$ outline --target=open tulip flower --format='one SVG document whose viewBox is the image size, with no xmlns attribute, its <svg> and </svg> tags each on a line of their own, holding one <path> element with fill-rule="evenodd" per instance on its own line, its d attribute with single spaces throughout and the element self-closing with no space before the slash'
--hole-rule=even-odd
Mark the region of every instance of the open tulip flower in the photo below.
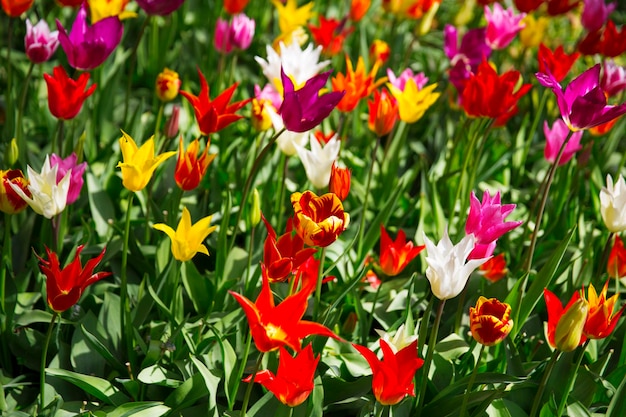
<svg viewBox="0 0 626 417">
<path fill-rule="evenodd" d="M 330 113 L 337 105 L 344 95 L 344 92 L 331 92 L 320 95 L 320 91 L 326 83 L 330 75 L 330 72 L 319 74 L 306 81 L 306 83 L 300 89 L 295 89 L 294 85 L 291 79 L 282 70 L 281 77 L 283 88 L 283 102 L 279 111 L 286 129 L 295 132 L 303 132 L 311 130 L 320 124 Z"/>
<path fill-rule="evenodd" d="M 600 82 L 600 75 L 601 65 L 597 64 L 577 77 L 563 90 L 561 86 L 556 79 L 549 71 L 545 73 L 540 72 L 535 74 L 540 84 L 552 90 L 556 97 L 557 103 L 563 119 L 572 131 L 590 128 L 605 123 L 626 113 L 626 103 L 619 105 L 608 105 L 606 96 Z"/>
<path fill-rule="evenodd" d="M 601 189 L 600 194 L 601 212 L 602 218 L 608 230 L 614 233 L 618 233 L 626 230 L 626 183 L 623 176 L 619 176 L 618 181 L 614 184 L 611 175 L 606 176 L 607 185 Z"/>
<path fill-rule="evenodd" d="M 331 79 L 333 91 L 338 92 L 346 91 L 344 95 L 337 106 L 338 110 L 345 112 L 350 112 L 354 110 L 361 99 L 368 97 L 378 86 L 385 82 L 385 77 L 375 81 L 375 77 L 382 62 L 376 61 L 369 73 L 366 72 L 363 58 L 359 56 L 355 70 L 350 59 L 346 56 L 346 74 L 339 73 Z"/>
<path fill-rule="evenodd" d="M 40 264 L 40 270 L 46 277 L 46 282 L 47 302 L 50 308 L 55 312 L 60 313 L 65 311 L 77 303 L 85 289 L 90 285 L 112 274 L 111 272 L 104 272 L 92 273 L 104 256 L 105 249 L 95 258 L 89 260 L 83 267 L 79 256 L 85 246 L 81 245 L 76 250 L 75 257 L 73 261 L 63 269 L 61 269 L 57 254 L 51 251 L 46 246 L 46 250 L 48 261 L 38 256 Z"/>
<path fill-rule="evenodd" d="M 545 73 L 550 72 L 558 82 L 561 82 L 567 75 L 573 65 L 579 57 L 581 53 L 575 52 L 571 54 L 566 54 L 562 45 L 560 45 L 553 51 L 541 43 L 539 46 L 537 54 L 537 59 L 539 67 L 539 72 Z"/>
<path fill-rule="evenodd" d="M 215 230 L 218 226 L 210 226 L 212 216 L 205 217 L 193 224 L 191 222 L 191 217 L 187 208 L 183 207 L 182 217 L 175 231 L 168 225 L 161 223 L 153 225 L 153 228 L 166 233 L 171 240 L 171 250 L 174 258 L 182 262 L 191 260 L 198 252 L 209 255 L 208 249 L 203 243 L 207 236 Z"/>
<path fill-rule="evenodd" d="M 350 218 L 348 213 L 344 212 L 341 200 L 333 193 L 328 193 L 318 197 L 316 194 L 310 191 L 306 191 L 302 193 L 297 192 L 291 195 L 291 202 L 295 213 L 294 220 L 294 226 L 299 236 L 303 239 L 305 244 L 312 246 L 326 247 L 333 243 L 343 231 L 347 228 Z"/>
<path fill-rule="evenodd" d="M 244 382 L 254 382 L 259 383 L 274 394 L 279 401 L 290 407 L 295 407 L 301 404 L 308 398 L 314 387 L 314 376 L 320 356 L 314 356 L 311 344 L 309 344 L 294 357 L 282 346 L 279 349 L 279 358 L 278 369 L 276 374 L 268 370 L 264 370 L 248 377 L 244 379 Z"/>
<path fill-rule="evenodd" d="M 96 84 L 91 85 L 88 89 L 85 90 L 90 77 L 90 73 L 82 73 L 76 81 L 70 78 L 62 66 L 57 66 L 53 68 L 53 75 L 45 74 L 43 76 L 48 89 L 48 103 L 51 114 L 59 119 L 66 120 L 72 119 L 78 115 L 86 98 L 93 94 L 96 88 Z"/>
<path fill-rule="evenodd" d="M 425 245 L 415 246 L 412 241 L 406 242 L 406 236 L 404 230 L 400 229 L 394 242 L 390 237 L 383 225 L 381 225 L 380 256 L 379 261 L 381 270 L 387 275 L 391 277 L 400 274 L 408 264 L 412 260 L 425 248 Z"/>
<path fill-rule="evenodd" d="M 557 119 L 551 129 L 545 120 L 543 129 L 546 140 L 546 144 L 544 150 L 544 158 L 549 162 L 554 163 L 559 153 L 562 146 L 566 142 L 565 148 L 558 162 L 559 166 L 563 165 L 570 161 L 576 152 L 582 149 L 580 142 L 583 131 L 571 132 L 570 130 L 562 119 Z"/>
<path fill-rule="evenodd" d="M 121 168 L 124 187 L 131 191 L 136 192 L 140 191 L 146 187 L 157 167 L 170 157 L 177 153 L 175 152 L 165 152 L 159 155 L 155 156 L 155 151 L 154 138 L 152 137 L 145 142 L 141 147 L 138 148 L 133 138 L 122 130 L 122 136 L 119 141 L 120 148 L 122 152 L 123 161 L 118 163 L 117 167 Z"/>
<path fill-rule="evenodd" d="M 311 274 L 302 274 L 303 280 L 301 289 L 297 292 L 286 297 L 280 304 L 276 305 L 269 284 L 266 268 L 262 266 L 262 287 L 259 295 L 254 303 L 244 296 L 232 291 L 228 291 L 237 301 L 245 312 L 253 339 L 257 348 L 261 352 L 266 352 L 278 349 L 282 346 L 287 346 L 297 352 L 301 350 L 302 339 L 310 335 L 319 335 L 334 338 L 338 338 L 332 331 L 322 324 L 310 321 L 302 320 L 307 308 L 307 302 L 309 297 L 315 289 L 317 276 L 313 275 L 315 279 L 311 279 Z"/>
<path fill-rule="evenodd" d="M 376 354 L 366 347 L 355 344 L 352 345 L 368 362 L 372 370 L 373 375 L 372 386 L 372 390 L 377 401 L 383 405 L 395 405 L 404 399 L 407 395 L 415 396 L 413 379 L 416 372 L 422 365 L 424 361 L 418 357 L 417 346 L 417 340 L 398 351 L 394 352 L 386 340 L 379 339 L 380 347 L 383 353 L 383 360 L 379 359 Z"/>
<path fill-rule="evenodd" d="M 507 275 L 508 271 L 505 258 L 503 253 L 502 253 L 492 257 L 490 259 L 479 267 L 481 275 L 486 279 L 493 283 L 494 283 L 505 277 Z"/>
<path fill-rule="evenodd" d="M 54 53 L 59 45 L 58 36 L 58 31 L 51 32 L 48 25 L 45 20 L 40 20 L 34 27 L 28 18 L 26 20 L 25 52 L 29 59 L 34 63 L 42 63 L 48 61 Z"/>
<path fill-rule="evenodd" d="M 492 346 L 504 340 L 510 332 L 513 326 L 513 320 L 511 320 L 511 306 L 494 298 L 488 299 L 480 295 L 475 307 L 470 307 L 469 320 L 470 318 L 470 328 L 473 338 L 478 342 L 486 346 Z"/>
<path fill-rule="evenodd" d="M 179 142 L 178 160 L 176 165 L 174 177 L 177 184 L 182 190 L 189 191 L 197 187 L 204 176 L 209 166 L 216 156 L 216 154 L 208 154 L 210 140 L 208 141 L 203 153 L 198 157 L 200 147 L 198 138 L 190 143 L 186 151 L 183 146 L 183 139 L 181 135 Z"/>
<path fill-rule="evenodd" d="M 369 114 L 368 123 L 368 128 L 379 137 L 385 136 L 391 132 L 399 117 L 398 106 L 396 99 L 385 89 L 380 89 L 382 91 L 374 90 L 374 96 L 373 100 L 368 101 Z"/>
<path fill-rule="evenodd" d="M 251 99 L 230 103 L 232 97 L 238 84 L 236 83 L 232 85 L 221 93 L 215 99 L 211 100 L 209 96 L 209 86 L 203 74 L 198 67 L 201 88 L 198 97 L 184 90 L 179 93 L 189 101 L 189 103 L 193 106 L 199 129 L 202 134 L 207 136 L 223 129 L 244 116 L 234 113 L 247 104 Z"/>
<path fill-rule="evenodd" d="M 27 187 L 28 183 L 21 170 L 16 169 L 14 170 L 0 170 L 0 211 L 9 214 L 17 213 L 26 208 L 27 202 L 14 190 L 10 184 L 13 184 L 22 190 L 23 194 L 29 197 L 31 196 L 30 192 Z"/>
<path fill-rule="evenodd" d="M 329 185 L 332 167 L 339 154 L 341 143 L 336 133 L 324 146 L 311 134 L 309 136 L 310 150 L 300 146 L 295 145 L 296 150 L 305 170 L 307 177 L 313 186 L 319 189 L 323 188 Z"/>
<path fill-rule="evenodd" d="M 548 317 L 546 332 L 546 337 L 548 342 L 551 347 L 564 352 L 572 351 L 585 342 L 586 338 L 583 330 L 587 320 L 588 310 L 587 302 L 581 297 L 580 292 L 575 292 L 564 309 L 557 295 L 544 288 L 544 297 L 547 309 Z"/>
<path fill-rule="evenodd" d="M 113 16 L 105 18 L 89 26 L 87 24 L 87 2 L 84 2 L 77 15 L 69 35 L 58 19 L 56 22 L 59 33 L 59 41 L 67 56 L 69 65 L 80 70 L 91 70 L 101 65 L 118 45 L 121 40 L 123 32 L 123 26 L 120 20 L 117 16 Z"/>
<path fill-rule="evenodd" d="M 433 91 L 437 88 L 437 84 L 432 84 L 422 89 L 418 88 L 415 79 L 409 78 L 406 82 L 404 90 L 400 90 L 392 84 L 388 82 L 387 86 L 394 97 L 397 101 L 399 116 L 401 120 L 407 123 L 414 123 L 421 119 L 427 110 L 433 105 L 441 94 Z"/>
<path fill-rule="evenodd" d="M 610 253 L 607 265 L 607 271 L 609 276 L 613 278 L 620 279 L 626 276 L 626 249 L 624 245 L 623 241 L 619 236 L 615 235 L 614 239 L 614 243 Z"/>
<path fill-rule="evenodd" d="M 72 153 L 71 155 L 64 159 L 61 158 L 55 154 L 50 155 L 50 162 L 52 166 L 58 166 L 57 171 L 57 182 L 61 182 L 68 173 L 70 174 L 70 182 L 67 199 L 67 204 L 72 204 L 79 198 L 84 182 L 83 175 L 87 166 L 87 162 L 83 162 L 77 165 L 78 158 L 76 154 Z"/>
<path fill-rule="evenodd" d="M 511 43 L 519 31 L 521 31 L 524 27 L 522 20 L 525 16 L 525 13 L 515 14 L 513 6 L 505 10 L 499 3 L 494 3 L 492 11 L 488 6 L 484 7 L 485 18 L 487 22 L 486 36 L 487 44 L 493 49 L 503 49 Z"/>
<path fill-rule="evenodd" d="M 590 339 L 600 339 L 605 338 L 610 335 L 613 331 L 626 306 L 626 304 L 615 313 L 615 308 L 618 301 L 619 293 L 607 299 L 607 294 L 609 282 L 608 279 L 599 295 L 592 284 L 589 285 L 586 299 L 588 306 L 588 315 L 584 327 L 583 332 L 586 337 Z"/>
</svg>

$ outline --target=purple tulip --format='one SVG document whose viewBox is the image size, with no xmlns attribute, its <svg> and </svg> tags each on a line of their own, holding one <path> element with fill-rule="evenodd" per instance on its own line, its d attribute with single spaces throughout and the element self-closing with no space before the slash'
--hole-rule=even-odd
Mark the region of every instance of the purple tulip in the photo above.
<svg viewBox="0 0 626 417">
<path fill-rule="evenodd" d="M 71 204 L 77 200 L 79 196 L 84 183 L 83 176 L 87 164 L 86 162 L 76 165 L 77 157 L 75 153 L 73 153 L 65 159 L 63 159 L 55 154 L 50 155 L 50 166 L 53 167 L 58 164 L 57 173 L 57 183 L 63 179 L 67 173 L 71 169 L 69 190 L 67 197 L 67 204 Z"/>
<path fill-rule="evenodd" d="M 213 41 L 216 51 L 227 54 L 231 52 L 233 47 L 230 32 L 230 25 L 228 21 L 218 17 L 216 24 L 214 37 Z"/>
<path fill-rule="evenodd" d="M 558 106 L 564 121 L 572 131 L 587 129 L 613 120 L 626 112 L 626 104 L 616 105 L 608 105 L 605 93 L 600 84 L 600 64 L 597 64 L 571 81 L 564 91 L 561 86 L 550 72 L 544 73 L 535 73 L 536 77 L 543 86 L 551 89 L 556 97 Z"/>
<path fill-rule="evenodd" d="M 557 119 L 551 129 L 549 126 L 547 121 L 544 121 L 544 134 L 546 138 L 546 145 L 544 149 L 544 156 L 547 161 L 551 163 L 555 162 L 561 148 L 566 141 L 567 143 L 558 163 L 559 166 L 563 165 L 570 161 L 576 152 L 582 149 L 580 142 L 583 132 L 582 130 L 572 133 L 570 138 L 570 131 L 568 127 L 562 119 Z"/>
<path fill-rule="evenodd" d="M 113 16 L 105 18 L 90 26 L 87 25 L 86 19 L 87 15 L 86 2 L 84 2 L 77 15 L 69 35 L 58 19 L 56 21 L 57 27 L 59 31 L 59 41 L 67 56 L 69 64 L 75 69 L 84 70 L 90 70 L 96 68 L 104 62 L 121 41 L 123 31 L 123 27 L 121 22 L 117 16 Z"/>
<path fill-rule="evenodd" d="M 178 9 L 184 2 L 184 0 L 137 0 L 137 4 L 149 15 L 153 15 L 166 16 L 172 13 Z"/>
<path fill-rule="evenodd" d="M 492 50 L 486 43 L 486 28 L 472 29 L 468 30 L 461 40 L 461 46 L 458 45 L 458 38 L 457 29 L 451 25 L 446 25 L 444 29 L 444 52 L 450 60 L 450 68 L 449 73 L 450 81 L 456 88 L 460 96 L 463 90 L 465 82 L 476 70 L 481 62 L 490 56 Z"/>
<path fill-rule="evenodd" d="M 501 205 L 500 192 L 497 192 L 492 199 L 488 191 L 484 191 L 482 204 L 477 198 L 473 191 L 470 198 L 470 209 L 465 228 L 466 234 L 473 234 L 476 239 L 476 243 L 474 248 L 467 259 L 475 259 L 486 258 L 492 255 L 495 248 L 497 239 L 507 232 L 519 226 L 523 221 L 511 222 L 504 222 L 505 218 L 513 211 L 516 206 L 515 204 Z"/>
<path fill-rule="evenodd" d="M 34 27 L 28 18 L 26 20 L 25 52 L 27 56 L 33 63 L 37 64 L 45 62 L 49 60 L 56 50 L 59 44 L 58 37 L 59 33 L 56 31 L 51 32 L 47 23 L 43 20 L 39 21 Z"/>
<path fill-rule="evenodd" d="M 283 122 L 286 129 L 293 132 L 305 132 L 314 128 L 324 120 L 337 105 L 344 95 L 346 91 L 338 92 L 332 92 L 321 95 L 319 94 L 320 90 L 324 87 L 331 73 L 331 71 L 316 75 L 309 79 L 302 88 L 294 91 L 294 85 L 292 81 L 285 73 L 281 66 L 281 76 L 284 92 L 284 98 L 280 110 Z"/>
<path fill-rule="evenodd" d="M 593 32 L 602 28 L 608 19 L 609 15 L 614 11 L 617 5 L 616 3 L 607 4 L 602 0 L 584 0 L 584 7 L 581 18 L 581 22 L 584 28 L 589 32 Z"/>
<path fill-rule="evenodd" d="M 240 50 L 245 50 L 250 46 L 255 32 L 255 21 L 247 16 L 243 12 L 232 17 L 232 21 L 230 25 L 230 37 L 234 47 Z"/>
</svg>

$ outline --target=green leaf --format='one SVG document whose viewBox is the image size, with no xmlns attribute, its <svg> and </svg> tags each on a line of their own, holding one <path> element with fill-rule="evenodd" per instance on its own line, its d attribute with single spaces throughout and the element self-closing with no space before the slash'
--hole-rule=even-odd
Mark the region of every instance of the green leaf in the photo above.
<svg viewBox="0 0 626 417">
<path fill-rule="evenodd" d="M 613 396 L 608 409 L 606 417 L 621 417 L 626 416 L 626 401 L 623 400 L 626 395 L 626 378 L 623 379 L 614 395 Z"/>
<path fill-rule="evenodd" d="M 204 381 L 209 394 L 208 403 L 209 401 L 209 409 L 213 411 L 213 416 L 218 416 L 217 401 L 218 386 L 221 380 L 220 378 L 216 376 L 199 360 L 193 356 L 189 356 L 200 373 Z"/>
<path fill-rule="evenodd" d="M 145 368 L 141 370 L 137 377 L 139 381 L 145 384 L 153 384 L 175 388 L 179 387 L 183 383 L 178 379 L 176 379 L 176 375 L 159 365 L 157 364 Z"/>
<path fill-rule="evenodd" d="M 172 415 L 176 415 L 181 410 L 191 405 L 201 398 L 207 395 L 208 391 L 203 377 L 199 372 L 187 380 L 177 388 L 165 399 L 164 403 L 173 409 Z"/>
<path fill-rule="evenodd" d="M 214 289 L 209 279 L 205 275 L 200 274 L 192 262 L 184 262 L 181 266 L 181 276 L 184 287 L 197 313 L 201 315 L 205 315 L 207 314 L 213 298 Z"/>
<path fill-rule="evenodd" d="M 48 375 L 57 377 L 73 384 L 89 394 L 108 404 L 118 406 L 130 401 L 130 400 L 126 395 L 121 392 L 109 382 L 101 378 L 95 377 L 61 369 L 46 368 L 45 372 Z"/>
<path fill-rule="evenodd" d="M 93 349 L 109 363 L 113 367 L 122 374 L 127 371 L 126 368 L 112 352 L 94 335 L 87 330 L 84 325 L 81 324 L 81 331 L 88 345 Z"/>
<path fill-rule="evenodd" d="M 49 324 L 52 318 L 52 314 L 46 311 L 38 310 L 31 310 L 17 316 L 15 320 L 15 325 L 20 326 L 28 326 L 34 323 L 45 323 Z M 71 322 L 61 318 L 61 323 L 67 324 Z M 57 317 L 56 323 L 59 324 L 59 317 Z"/>
<path fill-rule="evenodd" d="M 91 172 L 86 172 L 86 183 L 88 191 L 87 195 L 88 195 L 91 217 L 95 224 L 95 228 L 96 232 L 100 238 L 105 239 L 112 233 L 113 229 L 108 221 L 116 218 L 114 206 L 109 196 L 102 188 L 98 180 Z"/>
<path fill-rule="evenodd" d="M 170 411 L 170 408 L 166 406 L 161 402 L 131 402 L 117 407 L 116 409 L 111 412 L 107 413 L 107 417 L 158 417 L 163 415 Z"/>
</svg>

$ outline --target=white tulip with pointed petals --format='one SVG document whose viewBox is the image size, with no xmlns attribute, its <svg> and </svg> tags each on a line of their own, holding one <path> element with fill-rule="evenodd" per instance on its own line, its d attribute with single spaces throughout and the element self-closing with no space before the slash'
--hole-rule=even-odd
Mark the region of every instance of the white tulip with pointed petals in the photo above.
<svg viewBox="0 0 626 417">
<path fill-rule="evenodd" d="M 305 169 L 307 177 L 314 187 L 321 189 L 327 187 L 329 184 L 332 167 L 338 156 L 340 148 L 340 142 L 337 135 L 334 135 L 323 147 L 313 134 L 309 134 L 310 151 L 296 144 L 295 148 L 302 163 Z"/>
<path fill-rule="evenodd" d="M 602 188 L 600 192 L 601 214 L 604 222 L 609 231 L 616 233 L 626 230 L 626 183 L 622 175 L 619 176 L 618 181 L 614 184 L 611 175 L 607 175 L 607 186 Z"/>
</svg>

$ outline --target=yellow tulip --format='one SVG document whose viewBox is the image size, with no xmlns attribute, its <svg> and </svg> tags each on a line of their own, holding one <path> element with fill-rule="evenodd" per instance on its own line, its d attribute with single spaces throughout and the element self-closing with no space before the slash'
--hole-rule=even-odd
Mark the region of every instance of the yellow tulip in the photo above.
<svg viewBox="0 0 626 417">
<path fill-rule="evenodd" d="M 306 24 L 314 14 L 312 10 L 314 6 L 314 2 L 310 2 L 300 7 L 297 6 L 296 0 L 289 0 L 284 4 L 279 0 L 272 0 L 272 2 L 276 8 L 279 15 L 279 27 L 282 34 L 286 34 L 290 33 L 295 29 L 302 26 L 306 26 Z"/>
<path fill-rule="evenodd" d="M 440 95 L 440 93 L 432 91 L 437 87 L 436 83 L 425 87 L 419 90 L 414 79 L 409 78 L 406 83 L 405 87 L 403 91 L 399 89 L 390 83 L 387 84 L 390 91 L 397 101 L 400 119 L 407 123 L 414 123 L 420 119 L 428 108 L 435 102 Z"/>
<path fill-rule="evenodd" d="M 158 166 L 167 159 L 176 154 L 176 152 L 165 152 L 155 157 L 155 152 L 154 137 L 152 137 L 139 148 L 137 146 L 133 138 L 123 131 L 122 132 L 123 136 L 120 138 L 119 143 L 123 158 L 123 162 L 119 162 L 117 165 L 122 171 L 123 186 L 129 190 L 136 192 L 142 190 L 147 185 L 150 180 L 152 175 Z"/>
<path fill-rule="evenodd" d="M 182 217 L 175 232 L 169 225 L 161 223 L 153 225 L 154 229 L 161 231 L 167 234 L 172 241 L 171 248 L 172 253 L 175 259 L 183 262 L 190 260 L 199 252 L 208 256 L 209 252 L 203 242 L 207 236 L 215 230 L 217 226 L 209 226 L 211 222 L 211 216 L 203 218 L 192 225 L 190 214 L 186 207 L 183 207 Z"/>
<path fill-rule="evenodd" d="M 129 1 L 130 0 L 88 0 L 89 8 L 91 12 L 91 23 L 93 24 L 108 17 L 116 16 L 121 20 L 137 17 L 137 13 L 124 10 Z"/>
</svg>

